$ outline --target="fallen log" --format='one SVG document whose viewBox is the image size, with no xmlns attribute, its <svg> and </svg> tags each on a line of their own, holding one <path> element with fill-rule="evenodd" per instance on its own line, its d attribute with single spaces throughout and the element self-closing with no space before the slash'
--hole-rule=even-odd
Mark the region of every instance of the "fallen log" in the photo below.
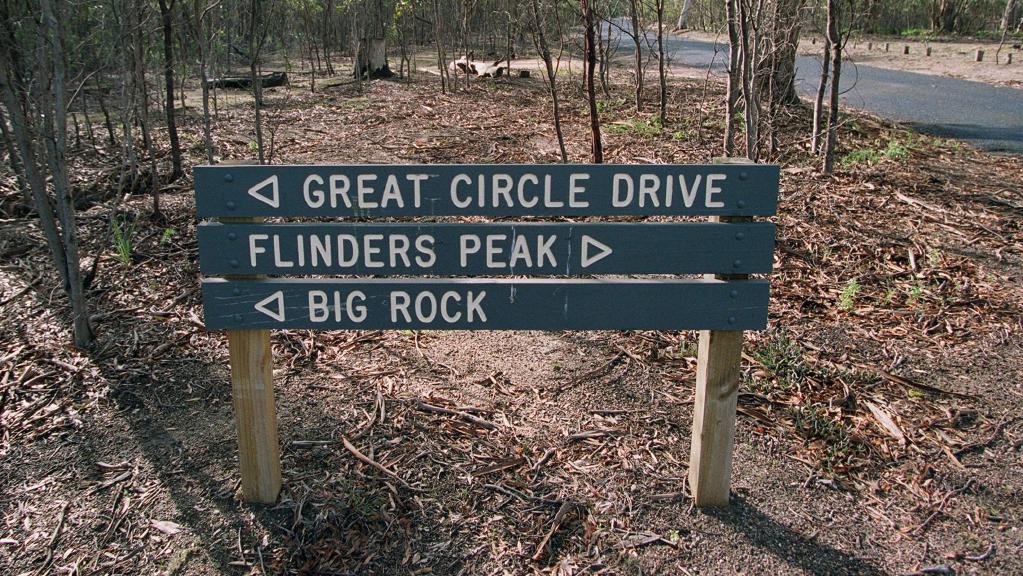
<svg viewBox="0 0 1023 576">
<path fill-rule="evenodd" d="M 249 75 L 241 75 L 237 76 L 227 76 L 211 79 L 207 81 L 207 87 L 213 88 L 247 90 L 252 89 L 252 77 Z M 283 86 L 288 84 L 287 72 L 272 72 L 259 76 L 262 88 L 270 88 Z"/>
</svg>

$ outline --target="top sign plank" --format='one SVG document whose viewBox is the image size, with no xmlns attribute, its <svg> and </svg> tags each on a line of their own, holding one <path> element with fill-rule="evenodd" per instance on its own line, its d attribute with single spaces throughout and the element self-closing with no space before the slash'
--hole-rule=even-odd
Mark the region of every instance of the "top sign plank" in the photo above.
<svg viewBox="0 0 1023 576">
<path fill-rule="evenodd" d="M 203 217 L 363 217 L 458 216 L 630 216 L 634 215 L 695 216 L 768 216 L 776 213 L 779 169 L 771 165 L 582 165 L 548 164 L 540 165 L 375 165 L 203 166 L 194 168 L 198 216 Z"/>
</svg>

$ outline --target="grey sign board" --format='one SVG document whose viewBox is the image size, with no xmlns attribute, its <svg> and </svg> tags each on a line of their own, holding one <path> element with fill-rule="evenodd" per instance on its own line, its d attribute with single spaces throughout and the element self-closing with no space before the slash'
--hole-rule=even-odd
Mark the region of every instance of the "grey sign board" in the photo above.
<svg viewBox="0 0 1023 576">
<path fill-rule="evenodd" d="M 732 281 L 704 280 L 548 280 L 488 279 L 428 280 L 291 279 L 239 281 L 209 279 L 202 281 L 206 326 L 211 329 L 390 329 L 555 330 L 681 329 L 754 330 L 766 327 L 769 286 L 765 280 Z"/>
<path fill-rule="evenodd" d="M 199 226 L 199 249 L 202 272 L 208 276 L 257 274 L 280 275 L 424 275 L 454 276 L 644 274 L 682 274 L 705 273 L 745 274 L 771 272 L 775 227 L 771 222 L 737 224 L 696 223 L 552 224 L 527 223 L 511 224 L 353 224 L 331 223 L 278 224 L 231 224 L 205 223 Z"/>
<path fill-rule="evenodd" d="M 773 215 L 776 211 L 779 169 L 771 165 L 582 165 L 552 164 L 548 165 L 373 165 L 201 166 L 194 169 L 198 216 L 203 218 L 222 217 L 397 217 L 430 216 L 602 216 L 631 215 L 742 216 Z"/>
</svg>

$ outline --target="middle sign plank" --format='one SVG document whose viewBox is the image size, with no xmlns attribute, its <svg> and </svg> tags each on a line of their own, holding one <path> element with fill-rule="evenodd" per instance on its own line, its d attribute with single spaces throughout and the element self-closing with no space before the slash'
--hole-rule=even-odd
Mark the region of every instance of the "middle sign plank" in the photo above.
<svg viewBox="0 0 1023 576">
<path fill-rule="evenodd" d="M 515 275 L 678 274 L 707 273 L 747 274 L 771 272 L 775 225 L 765 222 L 742 224 L 689 223 L 599 224 L 359 224 L 325 223 L 289 224 L 202 224 L 199 228 L 199 246 L 202 271 L 207 276 L 257 274 L 280 275 L 436 275 L 440 276 Z"/>
</svg>

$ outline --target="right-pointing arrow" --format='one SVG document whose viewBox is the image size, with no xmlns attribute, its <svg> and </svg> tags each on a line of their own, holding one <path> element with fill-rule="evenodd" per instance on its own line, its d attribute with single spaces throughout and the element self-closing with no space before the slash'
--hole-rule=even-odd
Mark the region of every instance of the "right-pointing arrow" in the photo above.
<svg viewBox="0 0 1023 576">
<path fill-rule="evenodd" d="M 583 235 L 581 246 L 581 266 L 585 268 L 611 254 L 613 251 L 611 247 L 604 244 L 587 235 Z M 597 252 L 591 255 L 590 248 L 595 248 Z"/>
<path fill-rule="evenodd" d="M 255 304 L 255 309 L 280 322 L 285 322 L 284 294 L 283 291 L 278 291 Z M 275 305 L 276 310 L 269 307 L 272 304 Z"/>
</svg>

